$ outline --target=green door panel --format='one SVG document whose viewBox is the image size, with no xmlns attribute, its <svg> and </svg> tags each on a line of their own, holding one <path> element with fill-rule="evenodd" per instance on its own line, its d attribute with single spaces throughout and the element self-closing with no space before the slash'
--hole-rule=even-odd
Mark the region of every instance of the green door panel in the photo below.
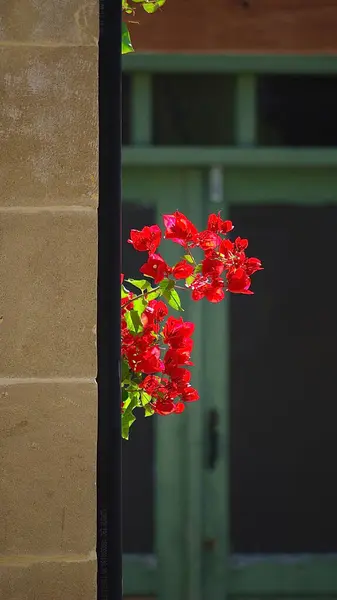
<svg viewBox="0 0 337 600">
<path fill-rule="evenodd" d="M 337 598 L 337 555 L 253 555 L 231 555 L 230 548 L 229 478 L 229 444 L 231 433 L 229 429 L 230 383 L 229 358 L 229 304 L 225 304 L 218 313 L 216 307 L 205 305 L 203 310 L 204 326 L 204 391 L 207 408 L 217 408 L 219 421 L 218 434 L 219 458 L 214 468 L 203 470 L 204 492 L 203 502 L 204 510 L 203 535 L 204 544 L 203 561 L 203 598 L 217 600 L 281 600 Z M 292 205 L 305 207 L 337 205 L 337 171 L 329 168 L 314 168 L 310 169 L 284 168 L 226 168 L 223 174 L 223 198 L 219 206 L 227 217 L 231 206 Z M 206 185 L 204 191 L 204 203 L 208 213 L 215 207 L 210 203 Z M 241 231 L 237 230 L 237 235 L 246 235 Z M 238 298 L 232 297 L 230 303 L 235 302 Z M 324 236 L 324 231 L 316 233 Z"/>
<path fill-rule="evenodd" d="M 202 404 L 198 402 L 188 407 L 184 415 L 165 417 L 151 417 L 156 420 L 155 465 L 155 555 L 124 555 L 124 595 L 155 595 L 158 600 L 200 600 L 201 576 L 201 505 L 202 493 L 201 476 L 202 428 Z M 189 169 L 149 169 L 125 168 L 123 172 L 123 201 L 156 209 L 156 222 L 162 225 L 162 215 L 178 209 L 191 217 L 197 226 L 201 226 L 202 210 L 202 188 L 200 172 Z M 196 324 L 194 360 L 197 365 L 201 365 L 201 306 L 186 302 L 182 292 L 181 298 L 185 309 L 184 318 L 192 320 Z M 163 242 L 160 251 L 170 264 L 174 264 L 181 257 L 181 248 L 170 242 Z M 201 380 L 200 370 L 196 368 L 193 374 L 193 384 L 199 388 Z"/>
<path fill-rule="evenodd" d="M 155 549 L 154 555 L 125 555 L 124 560 L 124 595 L 154 596 L 159 600 L 264 600 L 320 600 L 337 598 L 337 557 L 320 555 L 312 556 L 230 556 L 229 496 L 229 302 L 216 306 L 204 302 L 190 303 L 181 293 L 185 310 L 184 317 L 196 323 L 193 380 L 201 395 L 201 401 L 190 406 L 184 415 L 156 419 Z M 180 209 L 200 227 L 204 224 L 208 213 L 220 210 L 225 216 L 231 205 L 288 204 L 308 206 L 337 203 L 337 172 L 330 168 L 231 168 L 224 169 L 223 197 L 218 205 L 212 204 L 209 198 L 207 172 L 198 169 L 173 167 L 123 167 L 123 201 L 155 208 L 159 225 L 163 214 Z M 208 417 L 210 409 L 218 412 L 218 458 L 214 465 L 209 465 Z M 180 249 L 175 245 L 164 241 L 162 253 L 172 265 L 180 257 Z"/>
<path fill-rule="evenodd" d="M 282 596 L 288 599 L 297 597 L 302 598 L 306 596 L 324 598 L 337 598 L 337 556 L 294 556 L 289 556 L 250 558 L 244 557 L 233 560 L 235 567 L 232 563 L 230 570 L 230 595 L 246 597 L 256 597 L 271 598 Z"/>
</svg>

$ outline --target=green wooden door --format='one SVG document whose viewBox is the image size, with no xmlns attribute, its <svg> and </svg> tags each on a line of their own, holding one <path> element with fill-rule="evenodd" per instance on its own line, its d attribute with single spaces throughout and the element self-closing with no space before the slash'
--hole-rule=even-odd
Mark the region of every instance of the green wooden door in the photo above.
<svg viewBox="0 0 337 600">
<path fill-rule="evenodd" d="M 202 433 L 202 403 L 194 403 L 183 415 L 139 420 L 124 447 L 124 592 L 126 596 L 154 596 L 160 600 L 198 600 L 201 582 L 201 554 L 200 549 L 202 493 L 201 471 Z M 202 190 L 200 173 L 192 169 L 173 169 L 125 168 L 123 172 L 124 248 L 124 267 L 127 275 L 138 276 L 134 270 L 143 257 L 126 244 L 128 227 L 140 228 L 151 221 L 161 224 L 161 216 L 176 209 L 191 215 L 195 223 L 200 226 L 202 207 Z M 201 365 L 201 306 L 184 302 L 185 316 L 196 323 L 194 360 L 197 365 Z M 169 242 L 164 242 L 160 250 L 171 265 L 180 257 L 180 247 Z M 198 388 L 201 380 L 200 369 L 194 369 L 193 382 Z M 136 262 L 131 258 L 137 253 Z"/>
<path fill-rule="evenodd" d="M 261 168 L 227 169 L 224 173 L 223 209 L 237 225 L 238 234 L 250 238 L 252 251 L 264 261 L 266 269 L 254 279 L 255 298 L 235 297 L 215 316 L 213 307 L 205 307 L 207 323 L 205 368 L 208 406 L 219 411 L 219 456 L 214 468 L 204 470 L 204 538 L 203 597 L 218 600 L 229 598 L 257 600 L 295 599 L 318 600 L 337 598 L 337 534 L 335 514 L 337 499 L 335 480 L 336 422 L 334 365 L 337 333 L 334 293 L 321 285 L 331 270 L 322 258 L 321 250 L 335 262 L 335 247 L 337 219 L 337 176 L 335 168 Z"/>
</svg>

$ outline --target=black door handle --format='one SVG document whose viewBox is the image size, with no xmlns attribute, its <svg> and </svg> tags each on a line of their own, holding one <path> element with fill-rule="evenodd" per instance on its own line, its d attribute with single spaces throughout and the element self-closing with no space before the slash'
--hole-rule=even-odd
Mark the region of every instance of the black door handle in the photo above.
<svg viewBox="0 0 337 600">
<path fill-rule="evenodd" d="M 219 447 L 219 417 L 218 413 L 216 409 L 210 409 L 208 417 L 208 458 L 207 465 L 209 469 L 213 470 L 215 467 L 218 459 Z"/>
</svg>

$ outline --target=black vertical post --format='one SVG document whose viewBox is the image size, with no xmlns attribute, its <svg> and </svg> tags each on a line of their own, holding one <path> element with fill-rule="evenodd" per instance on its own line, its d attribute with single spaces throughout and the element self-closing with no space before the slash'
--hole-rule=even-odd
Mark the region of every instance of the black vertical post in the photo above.
<svg viewBox="0 0 337 600">
<path fill-rule="evenodd" d="M 98 221 L 98 319 L 97 328 L 98 362 L 98 450 L 97 470 L 98 540 L 97 546 L 98 564 L 98 600 L 122 600 L 122 589 L 121 464 L 120 324 L 121 225 L 121 0 L 100 0 L 99 73 L 99 198 Z"/>
</svg>

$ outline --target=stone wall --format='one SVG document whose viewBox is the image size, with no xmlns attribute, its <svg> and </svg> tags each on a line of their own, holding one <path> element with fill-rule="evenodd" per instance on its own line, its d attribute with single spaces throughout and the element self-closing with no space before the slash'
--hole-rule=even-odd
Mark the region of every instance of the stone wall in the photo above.
<svg viewBox="0 0 337 600">
<path fill-rule="evenodd" d="M 0 209 L 0 379 L 0 599 L 5 600 L 94 600 L 96 595 L 95 523 L 96 513 L 95 469 L 96 453 L 96 358 L 95 337 L 96 305 L 97 97 L 97 0 L 4 0 L 0 10 L 0 130 L 1 148 L 0 171 L 1 188 Z"/>
<path fill-rule="evenodd" d="M 163 9 L 152 15 L 146 15 L 142 10 L 137 10 L 137 20 L 140 24 L 131 25 L 133 42 L 138 51 L 165 52 L 204 52 L 309 53 L 337 53 L 337 2 L 332 0 L 168 0 Z"/>
</svg>

